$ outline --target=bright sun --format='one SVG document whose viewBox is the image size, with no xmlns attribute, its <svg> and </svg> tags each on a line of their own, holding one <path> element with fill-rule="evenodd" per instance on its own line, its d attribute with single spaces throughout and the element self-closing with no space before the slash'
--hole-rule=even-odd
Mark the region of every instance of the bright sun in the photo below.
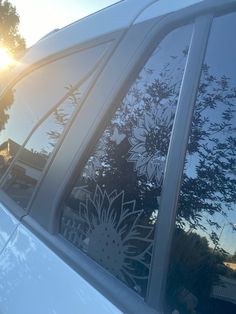
<svg viewBox="0 0 236 314">
<path fill-rule="evenodd" d="M 8 51 L 4 48 L 1 48 L 0 46 L 0 70 L 6 68 L 12 64 L 13 64 L 14 60 L 13 58 Z"/>
</svg>

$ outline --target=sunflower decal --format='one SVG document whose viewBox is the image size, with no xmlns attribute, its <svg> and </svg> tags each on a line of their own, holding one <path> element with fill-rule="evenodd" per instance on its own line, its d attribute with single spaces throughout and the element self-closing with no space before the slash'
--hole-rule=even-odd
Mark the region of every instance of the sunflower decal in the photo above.
<svg viewBox="0 0 236 314">
<path fill-rule="evenodd" d="M 160 112 L 145 112 L 138 121 L 136 126 L 133 127 L 132 131 L 132 135 L 129 139 L 131 147 L 129 151 L 130 157 L 129 155 L 128 161 L 135 164 L 134 168 L 139 176 L 144 176 L 150 181 L 154 179 L 157 185 L 160 186 L 162 182 L 163 177 L 166 158 L 168 150 L 169 143 L 171 131 L 173 123 L 175 107 L 171 109 L 167 113 L 167 110 Z"/>
<path fill-rule="evenodd" d="M 73 196 L 68 205 L 63 212 L 61 223 L 61 232 L 64 237 L 75 245 L 114 275 L 142 295 L 145 294 L 149 270 L 151 255 L 154 225 L 150 223 L 144 224 L 144 212 L 135 208 L 135 201 L 125 201 L 125 195 L 124 191 L 120 192 L 114 191 L 109 194 L 97 185 L 93 194 L 84 187 L 78 187 L 72 194 Z"/>
</svg>

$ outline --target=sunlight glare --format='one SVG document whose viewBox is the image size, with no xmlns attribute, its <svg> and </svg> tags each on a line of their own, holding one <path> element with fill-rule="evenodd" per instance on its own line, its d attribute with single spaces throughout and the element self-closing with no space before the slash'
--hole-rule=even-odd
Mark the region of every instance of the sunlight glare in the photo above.
<svg viewBox="0 0 236 314">
<path fill-rule="evenodd" d="M 14 63 L 14 60 L 10 53 L 4 48 L 1 48 L 0 46 L 0 70 L 6 68 Z"/>
</svg>

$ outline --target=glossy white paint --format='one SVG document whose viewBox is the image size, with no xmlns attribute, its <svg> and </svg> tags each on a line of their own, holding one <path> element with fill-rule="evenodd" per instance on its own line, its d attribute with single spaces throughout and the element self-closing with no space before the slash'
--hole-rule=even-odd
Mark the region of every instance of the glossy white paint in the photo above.
<svg viewBox="0 0 236 314">
<path fill-rule="evenodd" d="M 14 69 L 12 75 L 16 75 L 25 70 L 28 66 L 36 63 L 52 55 L 60 52 L 103 35 L 120 30 L 125 30 L 134 23 L 139 23 L 154 17 L 159 17 L 203 1 L 203 0 L 139 0 L 123 0 L 100 11 L 75 22 L 55 32 L 55 31 L 46 36 L 39 41 L 32 47 L 28 51 L 22 59 L 18 66 Z"/>
<path fill-rule="evenodd" d="M 229 4 L 235 3 L 235 0 L 213 0 L 215 1 L 209 0 L 160 0 L 149 6 L 144 10 L 143 11 L 136 20 L 134 24 L 137 24 L 143 22 L 147 20 L 152 19 L 158 16 L 162 16 L 175 12 L 179 11 L 182 9 L 187 8 L 194 5 L 199 3 L 199 4 L 204 2 L 204 7 L 206 8 L 212 6 L 213 3 L 215 7 L 217 5 L 221 6 L 223 4 Z"/>
<path fill-rule="evenodd" d="M 18 73 L 22 71 L 31 64 L 33 64 L 41 60 L 66 49 L 109 33 L 128 28 L 144 8 L 157 0 L 125 0 L 108 7 L 98 12 L 88 16 L 65 27 L 56 32 L 53 32 L 39 41 L 29 49 L 14 72 Z"/>
<path fill-rule="evenodd" d="M 154 18 L 158 16 L 162 16 L 182 9 L 203 1 L 205 0 L 173 0 L 169 1 L 165 0 L 161 0 L 157 2 L 156 2 L 145 10 L 142 13 L 137 19 L 134 24 L 137 24 L 150 19 Z"/>
<path fill-rule="evenodd" d="M 112 313 L 117 314 L 121 312 L 111 303 L 65 263 L 44 244 L 28 230 L 24 226 L 20 225 L 15 231 L 13 236 L 4 250 L 0 258 L 0 314 L 80 314 L 110 314 Z"/>
<path fill-rule="evenodd" d="M 3 249 L 7 242 L 19 223 L 17 219 L 8 211 L 2 203 L 0 203 L 0 251 L 1 253 Z"/>
</svg>

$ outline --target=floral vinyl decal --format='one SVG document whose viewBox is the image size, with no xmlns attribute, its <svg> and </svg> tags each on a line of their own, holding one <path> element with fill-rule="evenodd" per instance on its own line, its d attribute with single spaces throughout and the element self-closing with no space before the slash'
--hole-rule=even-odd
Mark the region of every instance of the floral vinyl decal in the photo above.
<svg viewBox="0 0 236 314">
<path fill-rule="evenodd" d="M 180 88 L 186 60 L 186 53 L 182 53 L 188 45 L 188 39 L 181 35 L 177 42 L 176 35 L 167 36 L 163 42 L 153 53 L 121 102 L 117 106 L 112 116 L 108 115 L 94 136 L 97 141 L 88 145 L 87 158 L 80 161 L 76 179 L 70 192 L 63 205 L 60 229 L 61 234 L 70 242 L 135 291 L 142 297 L 146 298 L 149 272 L 151 261 L 154 227 L 158 220 L 159 206 L 162 188 L 163 176 L 173 122 L 178 100 Z"/>
<path fill-rule="evenodd" d="M 84 188 L 78 188 L 74 193 L 73 201 L 77 200 L 77 207 L 72 210 L 71 207 L 67 207 L 63 214 L 62 221 L 61 231 L 64 237 L 75 245 L 91 257 L 106 269 L 142 295 L 145 291 L 148 277 L 153 235 L 153 224 L 148 224 L 144 225 L 143 210 L 135 210 L 135 201 L 124 201 L 125 196 L 124 191 L 118 193 L 114 190 L 109 196 L 105 190 L 104 193 L 98 184 L 93 194 Z"/>
<path fill-rule="evenodd" d="M 163 176 L 166 158 L 168 150 L 170 136 L 172 128 L 175 108 L 169 110 L 162 112 L 148 112 L 144 113 L 132 130 L 132 135 L 129 139 L 131 146 L 129 151 L 130 155 L 128 161 L 135 163 L 135 169 L 138 175 L 147 177 L 146 178 L 150 181 L 154 179 L 157 185 L 161 185 Z"/>
</svg>

